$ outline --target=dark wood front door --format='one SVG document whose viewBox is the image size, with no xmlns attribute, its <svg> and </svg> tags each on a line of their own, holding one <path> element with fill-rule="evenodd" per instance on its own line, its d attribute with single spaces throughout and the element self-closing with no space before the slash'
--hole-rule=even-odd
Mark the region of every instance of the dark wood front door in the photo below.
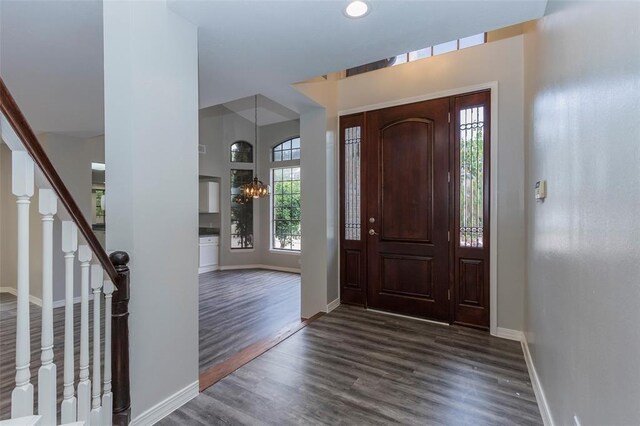
<svg viewBox="0 0 640 426">
<path fill-rule="evenodd" d="M 341 117 L 340 161 L 341 199 L 340 207 L 341 231 L 340 269 L 341 277 L 341 301 L 387 311 L 487 329 L 490 322 L 489 256 L 490 122 L 490 91 L 482 91 L 439 99 L 350 115 Z"/>
<path fill-rule="evenodd" d="M 449 281 L 449 190 L 448 177 L 450 145 L 448 115 L 450 108 L 449 97 L 374 111 L 367 113 L 366 133 L 368 146 L 365 151 L 367 167 L 366 183 L 367 189 L 365 215 L 362 226 L 367 249 L 367 303 L 369 307 L 403 314 L 448 321 L 450 312 L 448 299 Z"/>
</svg>

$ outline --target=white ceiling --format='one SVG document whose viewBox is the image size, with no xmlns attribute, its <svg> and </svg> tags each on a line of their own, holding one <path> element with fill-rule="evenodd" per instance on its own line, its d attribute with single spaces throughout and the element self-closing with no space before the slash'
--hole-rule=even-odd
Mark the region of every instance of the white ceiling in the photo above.
<svg viewBox="0 0 640 426">
<path fill-rule="evenodd" d="M 231 101 L 260 93 L 276 102 L 286 106 L 285 110 L 265 106 L 264 123 L 289 117 L 292 111 L 299 112 L 314 104 L 291 87 L 292 83 L 419 48 L 541 17 L 546 7 L 546 0 L 475 0 L 461 1 L 433 0 L 429 1 L 371 0 L 370 15 L 358 20 L 348 19 L 341 12 L 348 2 L 342 0 L 218 1 L 187 0 L 166 0 L 172 10 L 199 26 L 200 107 L 227 103 L 251 120 L 252 114 L 242 100 L 235 104 Z M 62 1 L 0 0 L 0 72 L 36 131 L 62 132 L 80 136 L 100 134 L 103 128 L 102 3 L 95 0 Z"/>
</svg>

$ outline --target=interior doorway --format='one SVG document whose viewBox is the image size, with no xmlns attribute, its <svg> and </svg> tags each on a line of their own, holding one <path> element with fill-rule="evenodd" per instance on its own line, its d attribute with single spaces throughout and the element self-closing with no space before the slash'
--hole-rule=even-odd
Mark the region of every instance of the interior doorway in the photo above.
<svg viewBox="0 0 640 426">
<path fill-rule="evenodd" d="M 490 90 L 425 101 L 341 117 L 341 298 L 344 303 L 355 303 L 374 309 L 451 323 L 463 324 L 488 329 L 490 316 L 489 291 L 489 264 Z"/>
</svg>

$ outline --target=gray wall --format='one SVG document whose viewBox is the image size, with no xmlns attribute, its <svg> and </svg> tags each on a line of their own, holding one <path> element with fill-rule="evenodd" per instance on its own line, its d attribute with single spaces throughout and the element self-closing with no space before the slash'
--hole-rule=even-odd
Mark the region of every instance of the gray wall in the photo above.
<svg viewBox="0 0 640 426">
<path fill-rule="evenodd" d="M 640 284 L 640 221 L 636 218 L 640 207 L 640 2 L 552 2 L 548 4 L 547 16 L 526 32 L 525 39 L 527 162 L 527 273 L 525 330 L 532 357 L 548 401 L 555 424 L 574 425 L 573 415 L 577 415 L 582 425 L 638 424 L 640 417 L 640 369 L 638 365 L 640 350 Z M 533 184 L 540 179 L 547 179 L 548 197 L 544 203 L 533 202 Z"/>
<path fill-rule="evenodd" d="M 87 140 L 69 136 L 50 133 L 46 133 L 38 136 L 40 142 L 49 158 L 86 218 L 91 222 L 91 162 L 104 162 L 104 139 L 100 137 Z M 0 227 L 2 234 L 0 245 L 0 287 L 15 288 L 16 282 L 17 213 L 15 199 L 11 190 L 11 152 L 7 146 L 1 144 L 0 165 L 0 194 Z M 36 186 L 30 205 L 30 295 L 39 300 L 42 296 L 42 226 L 41 217 L 38 211 L 38 189 Z M 64 300 L 64 259 L 61 247 L 61 221 L 67 218 L 60 203 L 54 221 L 53 256 L 53 302 Z M 80 271 L 76 256 L 74 272 L 76 279 L 74 290 L 74 297 L 80 297 L 79 275 Z M 78 243 L 83 245 L 84 241 L 79 233 Z"/>
<path fill-rule="evenodd" d="M 200 122 L 199 143 L 207 147 L 207 153 L 199 156 L 200 174 L 209 176 L 220 177 L 220 193 L 221 201 L 220 206 L 221 212 L 219 216 L 220 224 L 220 266 L 254 265 L 260 263 L 260 252 L 257 248 L 260 242 L 259 225 L 259 217 L 264 200 L 254 201 L 254 249 L 230 249 L 230 169 L 246 169 L 255 171 L 255 154 L 253 163 L 230 163 L 230 147 L 235 141 L 244 140 L 254 145 L 254 124 L 224 107 L 217 106 L 200 110 Z M 200 215 L 201 224 L 206 224 L 211 215 Z M 262 169 L 260 179 L 264 181 L 269 174 Z"/>
<path fill-rule="evenodd" d="M 281 162 L 275 163 L 272 162 L 271 149 L 285 140 L 300 136 L 300 125 L 299 120 L 293 120 L 269 125 L 261 126 L 259 130 L 260 137 L 259 146 L 260 153 L 259 157 L 260 165 L 260 171 L 264 170 L 268 180 L 271 167 L 284 167 L 300 165 L 300 161 Z M 290 253 L 286 253 L 270 250 L 271 244 L 271 228 L 270 224 L 271 214 L 270 210 L 271 206 L 269 200 L 265 200 L 264 206 L 259 217 L 260 225 L 259 229 L 260 237 L 261 264 L 296 269 L 300 269 L 300 254 L 296 252 Z"/>
<path fill-rule="evenodd" d="M 249 169 L 256 170 L 256 160 L 259 161 L 259 178 L 267 184 L 270 180 L 270 148 L 287 138 L 299 135 L 299 122 L 295 120 L 259 127 L 258 153 L 254 157 L 254 164 L 230 163 L 230 147 L 235 141 L 244 140 L 254 145 L 254 126 L 252 122 L 222 106 L 216 106 L 200 110 L 199 143 L 206 146 L 206 153 L 199 156 L 199 175 L 221 177 L 221 211 L 220 215 L 204 214 L 199 215 L 201 225 L 206 226 L 220 227 L 220 266 L 225 267 L 231 266 L 262 265 L 299 269 L 299 255 L 274 253 L 269 251 L 270 237 L 269 233 L 270 199 L 261 199 L 254 202 L 254 249 L 230 250 L 230 169 Z"/>
<path fill-rule="evenodd" d="M 12 169 L 11 150 L 3 142 L 0 146 L 0 286 L 10 291 L 16 289 L 17 277 L 17 211 L 16 198 L 12 192 Z M 31 201 L 29 218 L 30 242 L 29 254 L 30 258 L 30 295 L 38 300 L 42 298 L 42 247 L 41 222 L 38 210 L 38 192 L 36 187 Z"/>
</svg>

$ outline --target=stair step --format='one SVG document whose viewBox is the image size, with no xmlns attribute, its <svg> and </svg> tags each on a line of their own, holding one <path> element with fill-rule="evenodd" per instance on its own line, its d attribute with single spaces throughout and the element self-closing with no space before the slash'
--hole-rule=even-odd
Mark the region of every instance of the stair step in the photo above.
<svg viewBox="0 0 640 426">
<path fill-rule="evenodd" d="M 27 416 L 0 421 L 0 426 L 33 426 L 40 425 L 41 416 L 35 415 Z"/>
</svg>

